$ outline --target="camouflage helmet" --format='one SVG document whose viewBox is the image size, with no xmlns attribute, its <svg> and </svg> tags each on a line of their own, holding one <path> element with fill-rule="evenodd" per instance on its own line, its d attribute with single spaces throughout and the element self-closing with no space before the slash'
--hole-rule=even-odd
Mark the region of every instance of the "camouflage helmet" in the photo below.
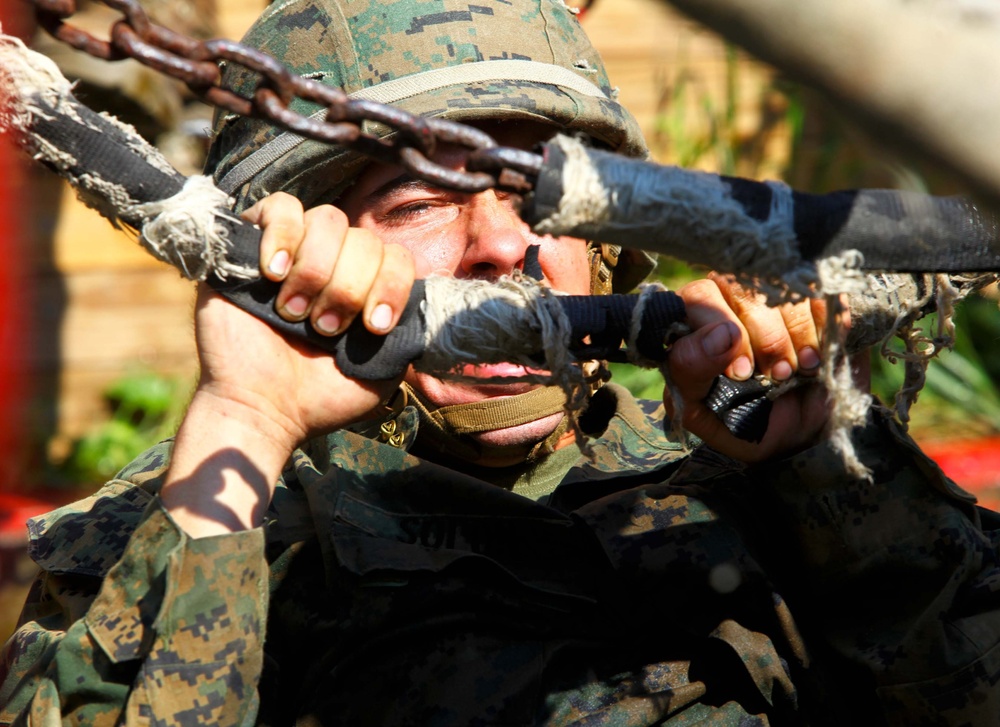
<svg viewBox="0 0 1000 727">
<path fill-rule="evenodd" d="M 630 113 L 616 101 L 602 61 L 564 0 L 508 0 L 479 4 L 456 0 L 275 0 L 250 29 L 242 41 L 278 59 L 293 72 L 342 89 L 351 96 L 390 104 L 415 115 L 439 117 L 465 122 L 519 120 L 545 121 L 567 131 L 583 132 L 607 148 L 635 157 L 648 153 L 639 126 Z M 283 131 L 265 121 L 228 114 L 216 114 L 213 142 L 206 165 L 221 188 L 235 198 L 239 210 L 274 192 L 283 190 L 300 198 L 305 206 L 334 202 L 369 162 L 358 153 Z M 614 279 L 615 290 L 627 290 L 639 282 L 651 269 L 651 257 L 637 251 L 621 251 Z M 224 69 L 223 84 L 246 96 L 255 89 L 258 74 L 236 65 Z M 290 108 L 303 115 L 325 114 L 321 107 L 296 98 Z M 391 133 L 384 125 L 365 121 L 365 131 L 382 137 Z M 605 260 L 613 265 L 616 251 L 605 248 Z"/>
</svg>

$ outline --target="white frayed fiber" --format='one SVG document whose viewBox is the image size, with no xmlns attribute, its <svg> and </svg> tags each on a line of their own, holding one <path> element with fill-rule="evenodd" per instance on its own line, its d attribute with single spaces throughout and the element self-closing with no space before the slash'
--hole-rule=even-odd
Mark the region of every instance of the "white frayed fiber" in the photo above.
<svg viewBox="0 0 1000 727">
<path fill-rule="evenodd" d="M 872 396 L 861 390 L 854 384 L 850 359 L 844 352 L 840 342 L 827 346 L 825 361 L 820 377 L 828 392 L 831 402 L 831 413 L 828 423 L 829 439 L 834 448 L 840 453 L 847 473 L 854 478 L 871 480 L 871 470 L 858 458 L 851 437 L 851 432 L 855 427 L 863 425 L 872 402 Z"/>
<path fill-rule="evenodd" d="M 822 258 L 816 263 L 819 283 L 819 290 L 825 295 L 850 294 L 863 294 L 870 290 L 870 277 L 862 269 L 864 262 L 864 256 L 860 251 L 851 249 L 834 256 Z"/>
<path fill-rule="evenodd" d="M 570 229 L 580 225 L 601 223 L 609 218 L 610 211 L 617 201 L 614 194 L 604 187 L 598 172 L 593 165 L 582 142 L 574 137 L 559 135 L 550 142 L 565 154 L 565 160 L 562 171 L 562 184 L 563 192 L 556 211 L 545 220 L 536 225 L 536 232 L 547 233 L 555 230 Z"/>
<path fill-rule="evenodd" d="M 45 107 L 59 110 L 70 96 L 72 85 L 54 62 L 46 56 L 31 50 L 18 38 L 0 33 L 0 76 L 5 91 L 0 96 L 4 102 L 0 110 L 0 125 L 6 130 L 12 130 L 22 133 L 26 132 L 34 114 L 45 114 Z"/>
<path fill-rule="evenodd" d="M 565 410 L 568 422 L 582 453 L 589 454 L 591 450 L 579 422 L 579 416 L 587 404 L 588 385 L 583 370 L 570 351 L 571 324 L 554 291 L 515 271 L 514 275 L 501 277 L 498 281 L 460 280 L 443 276 L 433 276 L 426 279 L 423 312 L 427 329 L 424 352 L 420 359 L 420 369 L 445 377 L 461 377 L 462 364 L 482 364 L 512 362 L 538 371 L 538 353 L 543 353 L 545 373 L 528 373 L 521 377 L 499 377 L 497 381 L 510 383 L 518 378 L 553 384 L 562 389 L 566 397 Z"/>
<path fill-rule="evenodd" d="M 445 276 L 430 276 L 425 281 L 424 315 L 427 331 L 426 347 L 420 364 L 427 370 L 444 372 L 455 371 L 464 364 L 511 362 L 538 368 L 538 353 L 544 353 L 545 363 L 552 376 L 558 378 L 573 362 L 569 349 L 571 328 L 563 308 L 554 297 L 558 294 L 528 278 L 505 276 L 495 281 L 475 280 L 460 280 Z"/>
<path fill-rule="evenodd" d="M 787 299 L 791 295 L 801 297 L 813 294 L 818 280 L 815 266 L 801 258 L 794 228 L 794 199 L 792 189 L 780 182 L 767 182 L 771 195 L 768 219 L 756 220 L 733 195 L 730 183 L 717 175 L 666 166 L 638 164 L 633 160 L 606 155 L 592 156 L 585 145 L 575 137 L 557 136 L 549 143 L 565 155 L 560 176 L 561 194 L 555 210 L 534 225 L 535 232 L 586 237 L 599 229 L 601 237 L 629 247 L 656 250 L 691 263 L 711 265 L 712 269 L 732 273 L 760 290 L 774 289 L 773 298 Z M 621 184 L 629 193 L 619 195 L 616 189 Z"/>
<path fill-rule="evenodd" d="M 178 268 L 189 279 L 203 281 L 213 272 L 222 280 L 230 276 L 252 280 L 260 275 L 258 269 L 231 264 L 226 259 L 229 243 L 226 227 L 221 222 L 226 219 L 237 220 L 228 210 L 229 196 L 217 188 L 209 176 L 192 176 L 187 179 L 180 192 L 170 198 L 131 206 L 126 211 L 131 219 L 141 219 L 140 240 L 144 247 L 157 258 Z"/>
<path fill-rule="evenodd" d="M 20 39 L 0 34 L 0 75 L 3 85 L 0 127 L 15 134 L 19 145 L 38 160 L 52 166 L 72 185 L 83 202 L 96 210 L 118 227 L 123 220 L 140 231 L 140 241 L 155 257 L 176 267 L 189 279 L 204 280 L 212 271 L 223 279 L 229 276 L 252 279 L 260 275 L 256 269 L 231 264 L 225 259 L 228 248 L 227 229 L 221 222 L 226 219 L 234 219 L 228 209 L 230 201 L 227 195 L 216 188 L 209 177 L 197 176 L 187 179 L 179 193 L 168 199 L 138 204 L 123 186 L 96 173 L 77 170 L 79 160 L 33 131 L 34 119 L 60 119 L 64 117 L 81 124 L 85 123 L 77 110 L 79 103 L 72 96 L 72 85 L 51 59 L 27 48 Z M 161 172 L 176 173 L 159 151 L 144 141 L 134 128 L 106 114 L 100 114 L 102 118 L 121 131 L 132 151 Z"/>
<path fill-rule="evenodd" d="M 528 373 L 521 377 L 499 377 L 497 381 L 531 380 L 559 386 L 566 395 L 565 410 L 579 447 L 585 453 L 590 450 L 576 420 L 586 405 L 588 388 L 582 368 L 570 351 L 571 324 L 556 292 L 527 277 L 517 274 L 494 281 L 460 280 L 443 276 L 433 276 L 426 279 L 423 309 L 426 327 L 425 350 L 419 361 L 419 369 L 445 377 L 460 377 L 463 365 L 513 362 L 538 371 L 538 354 L 543 353 L 545 373 Z"/>
<path fill-rule="evenodd" d="M 638 345 L 645 308 L 650 296 L 667 291 L 667 287 L 661 283 L 654 281 L 640 285 L 637 301 L 632 311 L 628 339 L 626 343 L 626 355 L 631 363 L 643 368 L 660 368 L 664 362 L 651 360 L 643 356 L 639 350 Z M 670 338 L 690 333 L 690 327 L 685 323 L 675 321 L 669 334 Z"/>
<path fill-rule="evenodd" d="M 46 56 L 30 49 L 20 39 L 0 33 L 0 83 L 5 91 L 0 96 L 0 130 L 12 131 L 19 136 L 18 143 L 37 159 L 63 171 L 76 161 L 31 131 L 32 118 L 52 119 L 58 116 L 65 116 L 79 123 L 85 123 L 76 110 L 78 102 L 72 96 L 73 85 L 63 74 L 55 62 Z M 144 140 L 134 128 L 110 114 L 99 113 L 102 118 L 122 131 L 132 149 L 154 167 L 168 174 L 174 171 L 170 164 L 158 149 Z"/>
</svg>

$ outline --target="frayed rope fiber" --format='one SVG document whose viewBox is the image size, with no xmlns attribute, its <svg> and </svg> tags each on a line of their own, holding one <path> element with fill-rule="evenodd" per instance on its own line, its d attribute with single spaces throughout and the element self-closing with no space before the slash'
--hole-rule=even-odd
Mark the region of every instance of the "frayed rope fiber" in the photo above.
<svg viewBox="0 0 1000 727">
<path fill-rule="evenodd" d="M 558 293 L 525 276 L 503 276 L 498 281 L 460 280 L 444 276 L 432 276 L 425 281 L 425 300 L 422 306 L 426 327 L 426 347 L 418 363 L 421 370 L 460 377 L 462 365 L 510 362 L 524 366 L 529 371 L 521 378 L 559 385 L 566 393 L 568 405 L 574 409 L 582 408 L 585 398 L 584 376 L 570 350 L 571 325 L 564 308 L 557 300 Z M 544 371 L 539 371 L 540 355 L 544 362 Z M 501 377 L 500 381 L 512 381 L 510 377 Z"/>
<path fill-rule="evenodd" d="M 236 216 L 228 212 L 229 196 L 217 188 L 209 176 L 191 176 L 185 183 L 180 192 L 165 200 L 134 205 L 125 211 L 130 218 L 142 220 L 140 243 L 155 257 L 176 267 L 186 278 L 202 281 L 213 273 L 223 280 L 230 276 L 245 279 L 256 279 L 260 272 L 254 267 L 232 264 L 227 258 L 229 246 L 227 227 L 219 222 L 227 219 L 238 222 Z"/>
<path fill-rule="evenodd" d="M 109 116 L 92 112 L 72 98 L 72 86 L 50 59 L 26 48 L 19 39 L 0 34 L 0 76 L 6 91 L 0 104 L 0 127 L 18 137 L 19 144 L 40 161 L 56 170 L 74 186 L 82 200 L 113 221 L 140 230 L 142 244 L 154 255 L 193 279 L 220 278 L 259 279 L 255 258 L 232 262 L 227 224 L 236 219 L 228 209 L 230 200 L 205 177 L 182 178 L 134 129 Z M 442 278 L 428 285 L 423 311 L 427 321 L 427 351 L 419 363 L 422 369 L 456 376 L 461 364 L 513 361 L 535 369 L 541 352 L 545 371 L 528 373 L 528 377 L 558 384 L 567 394 L 567 411 L 580 411 L 586 402 L 586 387 L 581 367 L 570 352 L 570 326 L 554 292 L 526 279 L 508 278 L 497 283 L 458 281 Z M 818 261 L 815 266 L 796 259 L 790 237 L 791 193 L 781 185 L 771 185 L 771 210 L 766 222 L 744 220 L 739 244 L 728 250 L 731 267 L 740 271 L 752 257 L 758 286 L 777 279 L 785 295 L 850 292 L 863 301 L 873 279 L 861 273 L 861 258 L 851 250 Z M 947 277 L 941 276 L 926 288 L 937 292 L 902 309 L 876 338 L 881 341 L 898 332 L 906 342 L 906 352 L 890 354 L 907 361 L 907 381 L 896 406 L 903 421 L 922 384 L 926 361 L 951 342 L 951 308 L 957 297 Z M 75 153 L 73 144 L 62 147 L 36 128 L 57 127 L 56 118 L 63 126 L 76 124 L 104 140 L 105 148 L 125 147 L 145 163 L 147 179 L 166 180 L 168 198 L 153 202 L 134 198 L 135 174 L 129 167 L 99 174 Z M 718 234 L 734 234 L 734 201 L 722 198 L 719 186 L 701 179 L 703 188 L 692 199 L 690 184 L 670 183 L 661 192 L 672 198 L 698 224 L 663 224 L 691 231 L 681 237 L 695 255 L 714 248 L 709 242 Z M 579 144 L 560 142 L 569 160 L 567 186 L 578 183 L 554 217 L 562 224 L 575 225 L 579 219 L 604 222 L 618 206 L 616 194 L 605 188 Z M 852 388 L 845 352 L 857 351 L 832 328 L 826 333 L 828 366 L 822 375 L 834 398 L 834 439 L 850 446 L 846 434 L 870 403 Z M 928 302 L 942 313 L 943 328 L 931 339 L 911 326 Z M 633 325 L 628 346 L 633 363 L 654 366 L 636 353 L 637 328 Z M 633 324 L 641 320 L 644 298 L 633 313 Z M 704 215 L 705 199 L 709 200 L 712 214 Z"/>
<path fill-rule="evenodd" d="M 95 113 L 72 97 L 72 86 L 52 60 L 27 48 L 19 39 L 0 34 L 0 73 L 6 91 L 0 113 L 0 126 L 16 135 L 19 144 L 39 161 L 54 169 L 72 185 L 82 201 L 102 214 L 117 227 L 126 226 L 139 230 L 141 242 L 155 257 L 176 267 L 185 277 L 204 281 L 212 272 L 223 280 L 228 276 L 251 280 L 259 275 L 257 268 L 231 263 L 227 258 L 229 243 L 226 222 L 235 219 L 229 209 L 231 200 L 206 177 L 196 176 L 186 179 L 174 170 L 158 150 L 143 140 L 134 128 L 109 115 Z M 165 198 L 151 202 L 138 196 L 160 192 Z"/>
</svg>

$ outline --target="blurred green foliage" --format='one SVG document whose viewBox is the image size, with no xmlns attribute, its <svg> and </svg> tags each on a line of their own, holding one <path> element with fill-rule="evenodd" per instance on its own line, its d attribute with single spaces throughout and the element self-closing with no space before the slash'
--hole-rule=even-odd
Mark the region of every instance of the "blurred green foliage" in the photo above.
<svg viewBox="0 0 1000 727">
<path fill-rule="evenodd" d="M 959 304 L 955 318 L 955 344 L 953 350 L 943 350 L 927 368 L 925 385 L 911 411 L 911 432 L 919 439 L 942 439 L 979 436 L 1000 432 L 1000 312 L 997 301 L 983 295 L 974 295 Z M 889 362 L 877 351 L 872 352 L 872 390 L 883 402 L 890 403 L 904 381 L 903 364 Z M 932 314 L 918 324 L 926 331 L 934 331 L 937 325 L 936 316 Z M 889 349 L 896 351 L 902 350 L 901 341 L 889 341 Z"/>
<path fill-rule="evenodd" d="M 136 371 L 125 376 L 111 384 L 103 393 L 109 408 L 109 418 L 72 443 L 69 454 L 56 468 L 61 480 L 76 483 L 100 484 L 106 481 L 150 446 L 174 434 L 187 401 L 188 387 L 177 379 L 149 371 Z"/>
<path fill-rule="evenodd" d="M 672 75 L 663 85 L 651 148 L 656 159 L 663 163 L 761 179 L 773 173 L 794 188 L 816 193 L 851 187 L 890 187 L 944 194 L 961 193 L 939 170 L 910 166 L 888 156 L 842 121 L 834 108 L 805 89 L 778 76 L 757 88 L 743 82 L 747 61 L 731 46 L 725 53 L 725 78 L 722 93 L 711 93 L 689 63 L 683 46 Z M 961 303 L 955 318 L 956 342 L 953 350 L 942 352 L 928 367 L 925 385 L 911 411 L 910 429 L 916 436 L 943 438 L 1000 432 L 1000 311 L 996 300 L 977 293 Z M 642 398 L 661 398 L 663 383 L 659 372 L 622 364 L 611 364 L 614 379 Z M 885 402 L 892 402 L 903 381 L 903 363 L 890 363 L 877 351 L 872 352 L 872 391 Z M 678 261 L 661 257 L 653 277 L 674 290 L 702 273 Z M 767 155 L 778 135 L 786 146 L 785 164 L 775 169 Z M 739 110 L 748 105 L 756 109 L 757 126 L 749 130 L 738 128 Z M 933 315 L 918 324 L 928 332 L 937 325 Z M 753 88 L 753 98 L 742 98 L 748 87 Z"/>
</svg>

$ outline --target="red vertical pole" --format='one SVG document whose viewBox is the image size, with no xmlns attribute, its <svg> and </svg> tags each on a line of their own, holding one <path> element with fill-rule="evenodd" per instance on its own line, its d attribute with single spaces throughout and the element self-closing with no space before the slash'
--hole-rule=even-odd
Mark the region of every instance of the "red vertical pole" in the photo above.
<svg viewBox="0 0 1000 727">
<path fill-rule="evenodd" d="M 25 456 L 24 408 L 29 400 L 29 318 L 31 310 L 30 283 L 24 252 L 23 220 L 19 214 L 25 204 L 30 204 L 30 200 L 24 198 L 24 161 L 7 134 L 0 134 L 0 491 L 12 491 L 23 481 L 27 462 Z M 5 33 L 24 37 L 30 29 L 31 22 L 27 4 L 19 0 L 0 0 L 0 22 Z"/>
</svg>

